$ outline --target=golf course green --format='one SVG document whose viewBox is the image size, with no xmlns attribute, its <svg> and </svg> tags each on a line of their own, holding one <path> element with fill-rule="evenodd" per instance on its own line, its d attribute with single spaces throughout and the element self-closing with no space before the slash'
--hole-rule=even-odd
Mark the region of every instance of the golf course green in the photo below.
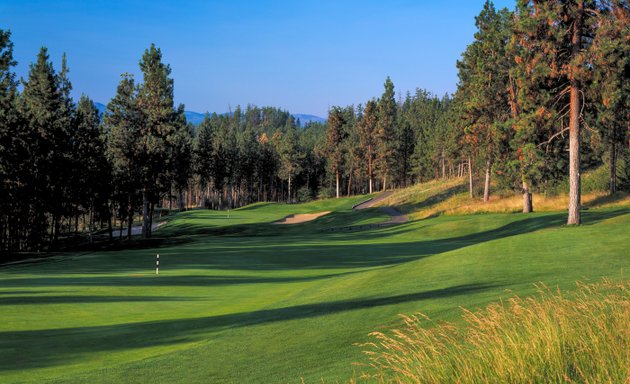
<svg viewBox="0 0 630 384">
<path fill-rule="evenodd" d="M 351 210 L 367 196 L 298 204 L 257 204 L 231 211 L 192 210 L 171 216 L 149 242 L 136 241 L 103 251 L 64 254 L 33 262 L 0 266 L 0 383 L 232 383 L 297 383 L 342 382 L 360 374 L 365 358 L 356 343 L 367 342 L 370 331 L 387 329 L 401 323 L 399 315 L 420 311 L 438 320 L 458 321 L 462 308 L 478 308 L 503 298 L 536 293 L 535 282 L 571 291 L 577 281 L 596 281 L 604 277 L 614 280 L 626 278 L 630 272 L 630 206 L 583 211 L 583 226 L 566 227 L 566 212 L 483 214 L 460 216 L 440 216 L 383 227 L 372 225 L 390 219 L 380 209 Z M 273 225 L 274 221 L 293 213 L 332 212 L 313 221 L 292 225 Z M 155 274 L 156 253 L 160 255 L 160 275 Z"/>
</svg>

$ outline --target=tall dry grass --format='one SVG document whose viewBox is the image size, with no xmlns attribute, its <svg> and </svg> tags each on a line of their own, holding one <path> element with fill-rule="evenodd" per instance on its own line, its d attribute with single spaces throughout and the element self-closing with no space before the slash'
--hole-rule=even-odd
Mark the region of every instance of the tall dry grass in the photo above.
<svg viewBox="0 0 630 384">
<path fill-rule="evenodd" d="M 497 303 L 477 311 L 463 310 L 464 325 L 436 324 L 423 315 L 404 317 L 404 326 L 386 333 L 376 332 L 370 334 L 375 341 L 362 345 L 369 360 L 361 379 L 386 383 L 630 383 L 630 281 L 618 283 L 606 281 L 596 284 L 579 284 L 576 292 L 567 295 L 540 285 L 538 296 L 527 298 L 514 297 L 506 302 Z"/>
<path fill-rule="evenodd" d="M 484 202 L 480 196 L 470 199 L 467 190 L 466 178 L 432 181 L 396 191 L 388 198 L 381 202 L 379 206 L 395 206 L 414 219 L 422 219 L 439 215 L 459 215 L 489 213 L 513 213 L 522 211 L 523 200 L 521 195 L 513 192 L 505 191 L 492 191 L 489 202 Z M 623 206 L 630 206 L 630 193 L 620 192 L 610 197 L 606 191 L 590 191 L 582 194 L 581 201 L 584 208 L 599 208 Z M 534 211 L 541 212 L 561 211 L 567 209 L 569 199 L 568 194 L 548 195 L 534 193 L 533 200 Z"/>
</svg>

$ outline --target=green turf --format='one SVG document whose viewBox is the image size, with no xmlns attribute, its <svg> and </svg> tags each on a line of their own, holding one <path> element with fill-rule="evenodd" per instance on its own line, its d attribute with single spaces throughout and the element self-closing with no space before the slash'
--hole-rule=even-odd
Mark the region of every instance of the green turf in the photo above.
<svg viewBox="0 0 630 384">
<path fill-rule="evenodd" d="M 360 369 L 351 363 L 364 360 L 354 343 L 366 341 L 368 332 L 399 324 L 398 313 L 424 312 L 437 319 L 455 320 L 460 314 L 459 306 L 474 308 L 513 294 L 533 294 L 536 281 L 570 290 L 576 280 L 626 277 L 630 268 L 630 208 L 585 211 L 583 227 L 564 227 L 565 213 L 501 214 L 438 217 L 385 228 L 346 231 L 342 228 L 387 220 L 376 208 L 358 212 L 349 209 L 364 197 L 295 205 L 259 204 L 229 212 L 191 211 L 177 215 L 155 234 L 160 238 L 148 243 L 134 242 L 134 249 L 75 254 L 36 263 L 0 267 L 0 382 L 153 383 L 290 382 L 347 379 Z M 318 212 L 328 210 L 335 212 L 311 222 L 287 227 L 268 224 L 290 213 Z M 160 253 L 161 268 L 159 277 L 153 271 L 156 253 Z"/>
</svg>

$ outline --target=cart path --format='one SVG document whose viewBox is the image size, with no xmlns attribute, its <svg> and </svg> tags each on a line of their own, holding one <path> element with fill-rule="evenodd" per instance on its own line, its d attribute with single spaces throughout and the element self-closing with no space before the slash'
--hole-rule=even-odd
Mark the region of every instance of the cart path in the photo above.
<svg viewBox="0 0 630 384">
<path fill-rule="evenodd" d="M 409 221 L 409 218 L 395 208 L 390 206 L 380 207 L 379 208 L 381 211 L 390 216 L 390 220 L 381 224 L 401 224 Z M 353 209 L 360 210 L 370 208 L 392 195 L 394 193 L 391 191 L 386 191 L 373 198 L 359 204 L 353 207 Z"/>
</svg>

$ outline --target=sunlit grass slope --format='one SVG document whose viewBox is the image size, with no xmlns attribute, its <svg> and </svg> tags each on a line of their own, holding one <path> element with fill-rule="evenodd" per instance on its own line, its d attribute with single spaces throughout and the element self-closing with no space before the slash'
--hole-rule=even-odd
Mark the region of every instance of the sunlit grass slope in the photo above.
<svg viewBox="0 0 630 384">
<path fill-rule="evenodd" d="M 514 213 L 521 212 L 523 203 L 521 195 L 512 191 L 498 190 L 492 187 L 489 201 L 484 203 L 481 195 L 471 199 L 469 195 L 467 178 L 456 178 L 444 180 L 435 180 L 396 191 L 390 196 L 379 204 L 397 206 L 400 210 L 413 218 L 420 219 L 442 215 L 460 215 L 486 213 Z M 582 203 L 585 208 L 606 208 L 630 206 L 630 194 L 621 191 L 612 196 L 608 196 L 607 185 L 601 186 L 602 173 L 607 170 L 605 166 L 584 174 L 582 193 Z M 533 198 L 534 211 L 549 212 L 566 210 L 568 206 L 568 193 L 561 190 L 556 193 L 544 194 L 534 193 Z M 478 195 L 483 192 L 475 191 Z"/>
<path fill-rule="evenodd" d="M 315 382 L 353 377 L 353 362 L 362 361 L 361 349 L 352 344 L 367 341 L 369 332 L 400 325 L 399 313 L 423 312 L 438 320 L 458 320 L 461 306 L 474 309 L 501 298 L 534 293 L 536 281 L 571 290 L 576 280 L 622 277 L 630 268 L 628 242 L 630 207 L 589 210 L 584 213 L 585 226 L 564 228 L 565 213 L 457 215 L 435 217 L 392 227 L 344 231 L 337 228 L 387 220 L 376 208 L 358 212 L 349 209 L 365 196 L 298 205 L 260 204 L 228 212 L 190 211 L 175 216 L 155 234 L 160 238 L 147 243 L 134 242 L 134 249 L 77 254 L 38 263 L 0 267 L 0 383 L 26 382 L 93 383 L 212 383 L 235 382 L 260 383 Z M 268 224 L 289 214 L 334 211 L 314 221 L 291 226 Z M 155 253 L 160 253 L 160 276 L 154 276 Z"/>
</svg>

